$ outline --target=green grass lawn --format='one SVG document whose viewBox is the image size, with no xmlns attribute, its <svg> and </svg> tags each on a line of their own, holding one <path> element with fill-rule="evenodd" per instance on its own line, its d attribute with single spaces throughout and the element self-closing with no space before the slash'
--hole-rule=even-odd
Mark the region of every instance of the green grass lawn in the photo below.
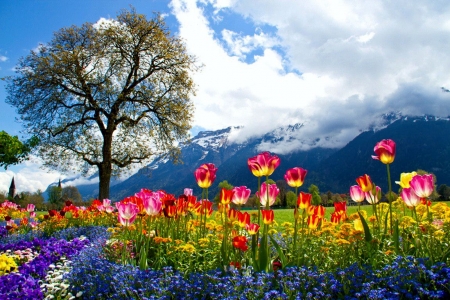
<svg viewBox="0 0 450 300">
<path fill-rule="evenodd" d="M 274 215 L 276 222 L 280 225 L 284 222 L 289 222 L 294 223 L 294 209 L 275 209 L 274 211 Z M 358 208 L 358 206 L 357 205 L 347 206 L 347 214 L 348 216 L 352 214 L 357 212 Z M 370 205 L 362 205 L 360 210 L 364 210 L 366 211 L 368 216 L 371 216 L 373 213 L 372 206 Z M 328 221 L 329 220 L 331 215 L 334 211 L 334 207 L 326 207 L 325 213 L 325 217 Z M 251 213 L 252 212 L 257 212 L 257 210 L 248 210 L 247 212 Z M 443 202 L 449 205 L 450 205 L 450 202 Z M 408 210 L 407 214 L 410 215 L 410 213 Z M 433 204 L 437 203 L 438 202 L 433 202 Z"/>
</svg>

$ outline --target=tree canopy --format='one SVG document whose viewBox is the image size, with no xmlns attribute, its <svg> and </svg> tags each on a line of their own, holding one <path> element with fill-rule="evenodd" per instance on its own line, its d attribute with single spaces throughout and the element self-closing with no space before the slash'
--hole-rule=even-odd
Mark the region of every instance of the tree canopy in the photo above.
<svg viewBox="0 0 450 300">
<path fill-rule="evenodd" d="M 18 137 L 9 135 L 6 131 L 0 131 L 0 166 L 6 169 L 8 166 L 18 164 L 27 159 L 29 155 L 32 150 L 38 143 L 38 138 L 34 137 L 24 142 L 20 141 Z"/>
<path fill-rule="evenodd" d="M 41 145 L 38 152 L 47 166 L 66 171 L 73 168 L 86 174 L 94 167 L 99 171 L 99 199 L 109 198 L 109 184 L 111 176 L 118 175 L 123 168 L 146 161 L 155 155 L 167 155 L 176 160 L 179 153 L 176 143 L 188 140 L 193 114 L 193 105 L 190 98 L 196 91 L 191 75 L 197 68 L 194 57 L 187 54 L 186 47 L 181 39 L 171 35 L 162 18 L 157 14 L 150 20 L 133 10 L 120 12 L 115 20 L 101 20 L 95 24 L 85 23 L 80 27 L 74 26 L 57 30 L 49 44 L 41 45 L 19 61 L 15 76 L 7 78 L 8 103 L 15 106 L 28 132 L 39 137 Z"/>
</svg>

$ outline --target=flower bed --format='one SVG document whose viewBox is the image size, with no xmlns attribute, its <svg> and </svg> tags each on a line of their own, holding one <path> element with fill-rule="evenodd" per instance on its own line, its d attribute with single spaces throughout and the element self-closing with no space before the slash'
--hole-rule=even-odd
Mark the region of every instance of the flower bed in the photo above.
<svg viewBox="0 0 450 300">
<path fill-rule="evenodd" d="M 96 200 L 88 207 L 76 207 L 69 200 L 61 211 L 51 211 L 37 219 L 32 207 L 22 209 L 9 202 L 1 203 L 0 214 L 5 218 L 6 226 L 0 226 L 0 299 L 75 299 L 300 299 L 437 299 L 450 298 L 450 207 L 444 203 L 432 203 L 434 180 L 432 174 L 403 173 L 398 183 L 402 189 L 399 198 L 392 193 L 390 184 L 386 203 L 380 203 L 381 191 L 366 174 L 356 179 L 357 185 L 350 187 L 350 198 L 359 204 L 365 199 L 371 206 L 348 215 L 346 202 L 336 202 L 329 221 L 325 217 L 325 208 L 321 205 L 317 190 L 297 193 L 308 171 L 298 167 L 287 170 L 285 177 L 287 184 L 295 189 L 297 204 L 291 213 L 293 222 L 284 222 L 278 226 L 271 208 L 279 192 L 277 186 L 267 181 L 279 163 L 279 158 L 266 152 L 248 159 L 249 170 L 258 178 L 258 190 L 256 194 L 261 204 L 257 211 L 250 213 L 240 209 L 249 198 L 251 191 L 244 186 L 221 190 L 217 210 L 213 210 L 213 204 L 208 198 L 208 189 L 214 181 L 217 170 L 213 164 L 204 164 L 195 171 L 195 178 L 203 191 L 199 201 L 188 188 L 178 198 L 164 191 L 153 191 L 145 189 L 112 205 L 108 199 Z M 389 179 L 389 166 L 395 158 L 395 143 L 388 140 L 375 145 L 376 158 L 386 165 Z"/>
</svg>

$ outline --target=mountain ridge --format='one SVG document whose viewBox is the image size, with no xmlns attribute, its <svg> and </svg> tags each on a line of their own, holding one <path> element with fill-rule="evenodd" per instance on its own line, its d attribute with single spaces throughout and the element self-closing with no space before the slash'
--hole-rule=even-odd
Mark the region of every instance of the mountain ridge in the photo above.
<svg viewBox="0 0 450 300">
<path fill-rule="evenodd" d="M 312 147 L 308 150 L 291 151 L 287 153 L 276 154 L 280 157 L 281 163 L 270 178 L 276 181 L 282 180 L 285 172 L 291 167 L 302 167 L 309 171 L 302 189 L 306 189 L 311 184 L 317 185 L 321 192 L 331 191 L 345 194 L 351 185 L 356 184 L 355 179 L 364 174 L 369 174 L 377 185 L 381 186 L 383 191 L 387 191 L 386 167 L 381 163 L 371 158 L 375 144 L 382 139 L 392 138 L 397 144 L 397 157 L 390 167 L 392 183 L 399 178 L 401 172 L 410 172 L 420 168 L 435 173 L 439 182 L 446 183 L 450 182 L 450 177 L 445 171 L 450 165 L 450 143 L 443 139 L 450 131 L 450 119 L 430 116 L 413 117 L 392 114 L 384 116 L 381 122 L 367 131 L 362 132 L 343 147 L 337 148 Z M 193 188 L 196 194 L 200 194 L 193 173 L 202 163 L 214 163 L 218 169 L 216 181 L 210 189 L 210 196 L 218 192 L 217 184 L 224 180 L 235 186 L 246 185 L 255 193 L 257 186 L 257 180 L 248 169 L 247 159 L 261 152 L 261 145 L 268 147 L 282 143 L 313 143 L 318 141 L 310 140 L 299 141 L 300 132 L 306 125 L 299 123 L 275 129 L 261 136 L 251 138 L 242 143 L 236 143 L 229 139 L 231 133 L 242 127 L 229 127 L 214 131 L 201 131 L 189 143 L 181 145 L 181 156 L 182 164 L 176 165 L 166 158 L 156 158 L 149 164 L 125 180 L 112 185 L 110 192 L 112 200 L 119 200 L 136 192 L 143 188 L 148 188 L 154 190 L 163 189 L 170 193 L 181 194 L 184 188 Z M 95 189 L 99 189 L 97 184 L 89 186 L 77 186 L 84 199 L 95 198 Z M 398 187 L 393 187 L 394 192 Z"/>
</svg>

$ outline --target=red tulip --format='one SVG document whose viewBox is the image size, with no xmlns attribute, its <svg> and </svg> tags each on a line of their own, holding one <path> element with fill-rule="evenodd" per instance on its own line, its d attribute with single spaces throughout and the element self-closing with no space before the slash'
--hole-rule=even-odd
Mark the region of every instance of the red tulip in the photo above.
<svg viewBox="0 0 450 300">
<path fill-rule="evenodd" d="M 334 212 L 331 215 L 330 221 L 334 224 L 336 225 L 339 224 L 339 223 L 341 219 L 340 215 L 338 213 Z"/>
<path fill-rule="evenodd" d="M 374 148 L 374 152 L 378 155 L 371 157 L 374 159 L 380 160 L 383 164 L 390 164 L 394 161 L 396 152 L 396 145 L 394 141 L 390 139 L 386 139 L 377 143 Z"/>
<path fill-rule="evenodd" d="M 247 238 L 244 236 L 236 236 L 235 238 L 234 236 L 232 243 L 235 248 L 243 251 L 247 251 L 248 249 L 247 242 Z"/>
<path fill-rule="evenodd" d="M 294 167 L 296 168 L 289 169 L 284 176 L 285 179 L 288 185 L 295 188 L 295 187 L 299 187 L 303 185 L 305 177 L 307 173 L 307 170 L 298 167 Z"/>
<path fill-rule="evenodd" d="M 248 167 L 255 177 L 270 176 L 279 165 L 280 164 L 280 160 L 278 156 L 274 155 L 273 156 L 268 152 L 264 152 L 256 156 L 248 159 Z"/>
<path fill-rule="evenodd" d="M 274 219 L 274 211 L 272 210 L 261 210 L 261 212 L 263 219 L 264 224 L 269 225 L 273 223 Z"/>
<path fill-rule="evenodd" d="M 199 167 L 194 173 L 197 183 L 198 184 L 200 188 L 209 188 L 212 184 L 214 181 L 216 177 L 217 168 L 215 168 L 215 165 L 211 163 L 207 163 L 209 164 L 204 164 Z"/>
<path fill-rule="evenodd" d="M 224 188 L 222 188 L 220 192 L 220 203 L 224 205 L 226 205 L 230 204 L 232 199 L 234 195 L 234 191 L 232 190 L 228 190 Z"/>
<path fill-rule="evenodd" d="M 248 212 L 242 213 L 243 212 L 238 212 L 238 222 L 240 227 L 243 228 L 250 223 L 250 216 Z"/>
<path fill-rule="evenodd" d="M 260 227 L 258 224 L 252 223 L 251 224 L 247 224 L 245 228 L 246 228 L 246 229 L 250 236 L 251 235 L 255 235 L 258 231 Z"/>
</svg>

